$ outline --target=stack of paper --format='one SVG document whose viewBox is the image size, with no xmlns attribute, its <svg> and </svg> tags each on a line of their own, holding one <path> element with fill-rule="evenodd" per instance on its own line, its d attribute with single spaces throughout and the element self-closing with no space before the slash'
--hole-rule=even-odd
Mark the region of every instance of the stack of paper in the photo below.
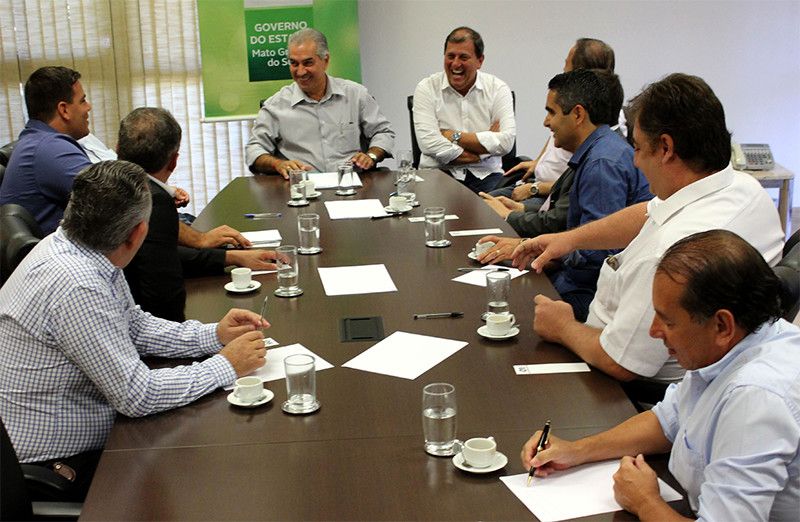
<svg viewBox="0 0 800 522">
<path fill-rule="evenodd" d="M 282 238 L 280 232 L 277 230 L 262 230 L 260 231 L 256 231 L 242 232 L 242 235 L 252 243 L 254 248 L 275 247 L 280 245 Z"/>
</svg>

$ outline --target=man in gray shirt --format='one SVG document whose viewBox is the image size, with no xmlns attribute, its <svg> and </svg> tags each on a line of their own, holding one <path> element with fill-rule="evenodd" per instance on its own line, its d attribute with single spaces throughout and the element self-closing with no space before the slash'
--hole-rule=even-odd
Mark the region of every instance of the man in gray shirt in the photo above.
<svg viewBox="0 0 800 522">
<path fill-rule="evenodd" d="M 374 99 L 362 85 L 348 80 L 332 77 L 326 74 L 329 58 L 327 40 L 322 33 L 314 29 L 306 28 L 291 34 L 288 44 L 289 66 L 294 83 L 283 88 L 263 103 L 255 122 L 251 137 L 245 149 L 245 160 L 252 172 L 259 173 L 280 173 L 286 180 L 291 170 L 336 171 L 337 163 L 350 160 L 357 167 L 367 171 L 391 154 L 396 135 Z"/>
</svg>

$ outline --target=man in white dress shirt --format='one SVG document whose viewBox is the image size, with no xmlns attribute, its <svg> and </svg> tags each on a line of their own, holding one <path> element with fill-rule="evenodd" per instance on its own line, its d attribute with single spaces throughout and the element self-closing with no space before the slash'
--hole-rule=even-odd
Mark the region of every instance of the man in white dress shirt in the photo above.
<svg viewBox="0 0 800 522">
<path fill-rule="evenodd" d="M 480 34 L 466 26 L 453 29 L 446 39 L 444 55 L 444 70 L 421 80 L 415 89 L 413 108 L 415 132 L 422 153 L 420 168 L 442 168 L 476 193 L 491 191 L 503 177 L 502 156 L 508 153 L 514 145 L 516 130 L 512 94 L 507 84 L 495 76 L 479 71 L 484 60 L 484 45 Z"/>
<path fill-rule="evenodd" d="M 259 173 L 280 173 L 286 180 L 291 170 L 311 170 L 321 172 L 335 172 L 339 162 L 352 161 L 359 169 L 370 170 L 390 155 L 394 146 L 395 134 L 376 102 L 365 87 L 349 80 L 332 77 L 326 74 L 329 58 L 327 39 L 318 29 L 306 28 L 291 34 L 288 43 L 289 66 L 294 83 L 283 88 L 263 103 L 256 120 L 251 137 L 245 148 L 245 160 L 252 172 Z"/>
</svg>

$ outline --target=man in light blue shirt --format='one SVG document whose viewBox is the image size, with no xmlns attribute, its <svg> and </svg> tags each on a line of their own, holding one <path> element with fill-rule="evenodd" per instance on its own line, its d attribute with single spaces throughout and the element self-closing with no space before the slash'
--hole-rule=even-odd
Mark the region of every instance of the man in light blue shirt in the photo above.
<svg viewBox="0 0 800 522">
<path fill-rule="evenodd" d="M 658 265 L 653 282 L 653 302 L 656 314 L 649 333 L 662 341 L 687 372 L 683 382 L 671 385 L 661 403 L 608 431 L 572 443 L 551 436 L 548 448 L 534 456 L 539 434 L 535 434 L 522 450 L 522 463 L 541 477 L 582 463 L 623 457 L 615 479 L 614 494 L 620 506 L 646 520 L 670 520 L 682 518 L 661 499 L 655 474 L 642 455 L 671 452 L 669 469 L 685 490 L 698 520 L 800 520 L 800 329 L 779 318 L 781 314 L 780 282 L 758 251 L 731 231 L 714 230 L 691 235 L 670 247 Z"/>
<path fill-rule="evenodd" d="M 250 139 L 245 148 L 245 159 L 248 166 L 254 173 L 280 173 L 286 180 L 291 170 L 311 170 L 319 172 L 336 172 L 338 162 L 351 161 L 360 169 L 370 170 L 393 152 L 395 134 L 375 100 L 363 86 L 349 80 L 332 77 L 326 74 L 329 58 L 328 44 L 324 35 L 316 29 L 306 28 L 291 34 L 288 43 L 289 66 L 294 83 L 283 88 L 263 103 L 255 122 Z"/>
<path fill-rule="evenodd" d="M 269 325 L 258 315 L 246 310 L 232 310 L 217 324 L 204 325 L 196 321 L 177 323 L 154 317 L 135 306 L 122 270 L 133 258 L 147 235 L 151 201 L 147 176 L 141 167 L 121 160 L 93 164 L 76 176 L 61 226 L 32 250 L 0 290 L 0 337 L 4 343 L 0 355 L 0 413 L 20 461 L 58 469 L 71 468 L 76 472 L 73 496 L 78 501 L 85 495 L 117 412 L 130 417 L 139 417 L 185 405 L 252 372 L 266 362 L 261 328 Z M 140 358 L 146 356 L 173 357 L 209 357 L 194 365 L 150 370 Z"/>
</svg>

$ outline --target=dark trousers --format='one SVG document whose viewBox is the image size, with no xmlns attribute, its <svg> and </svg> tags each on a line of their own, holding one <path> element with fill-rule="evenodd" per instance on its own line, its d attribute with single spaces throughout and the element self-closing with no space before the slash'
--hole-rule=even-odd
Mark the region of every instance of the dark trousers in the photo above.
<svg viewBox="0 0 800 522">
<path fill-rule="evenodd" d="M 481 192 L 488 192 L 494 189 L 503 177 L 502 172 L 492 173 L 483 179 L 479 179 L 472 174 L 468 169 L 465 169 L 466 179 L 460 182 L 477 194 Z"/>
<path fill-rule="evenodd" d="M 82 453 L 65 458 L 54 459 L 30 464 L 41 466 L 52 470 L 56 464 L 60 463 L 74 470 L 75 474 L 75 478 L 72 482 L 66 498 L 58 499 L 63 501 L 80 502 L 84 501 L 91 483 L 100 458 L 103 450 L 101 449 Z M 34 498 L 31 500 L 52 500 L 50 499 L 40 499 Z"/>
</svg>

